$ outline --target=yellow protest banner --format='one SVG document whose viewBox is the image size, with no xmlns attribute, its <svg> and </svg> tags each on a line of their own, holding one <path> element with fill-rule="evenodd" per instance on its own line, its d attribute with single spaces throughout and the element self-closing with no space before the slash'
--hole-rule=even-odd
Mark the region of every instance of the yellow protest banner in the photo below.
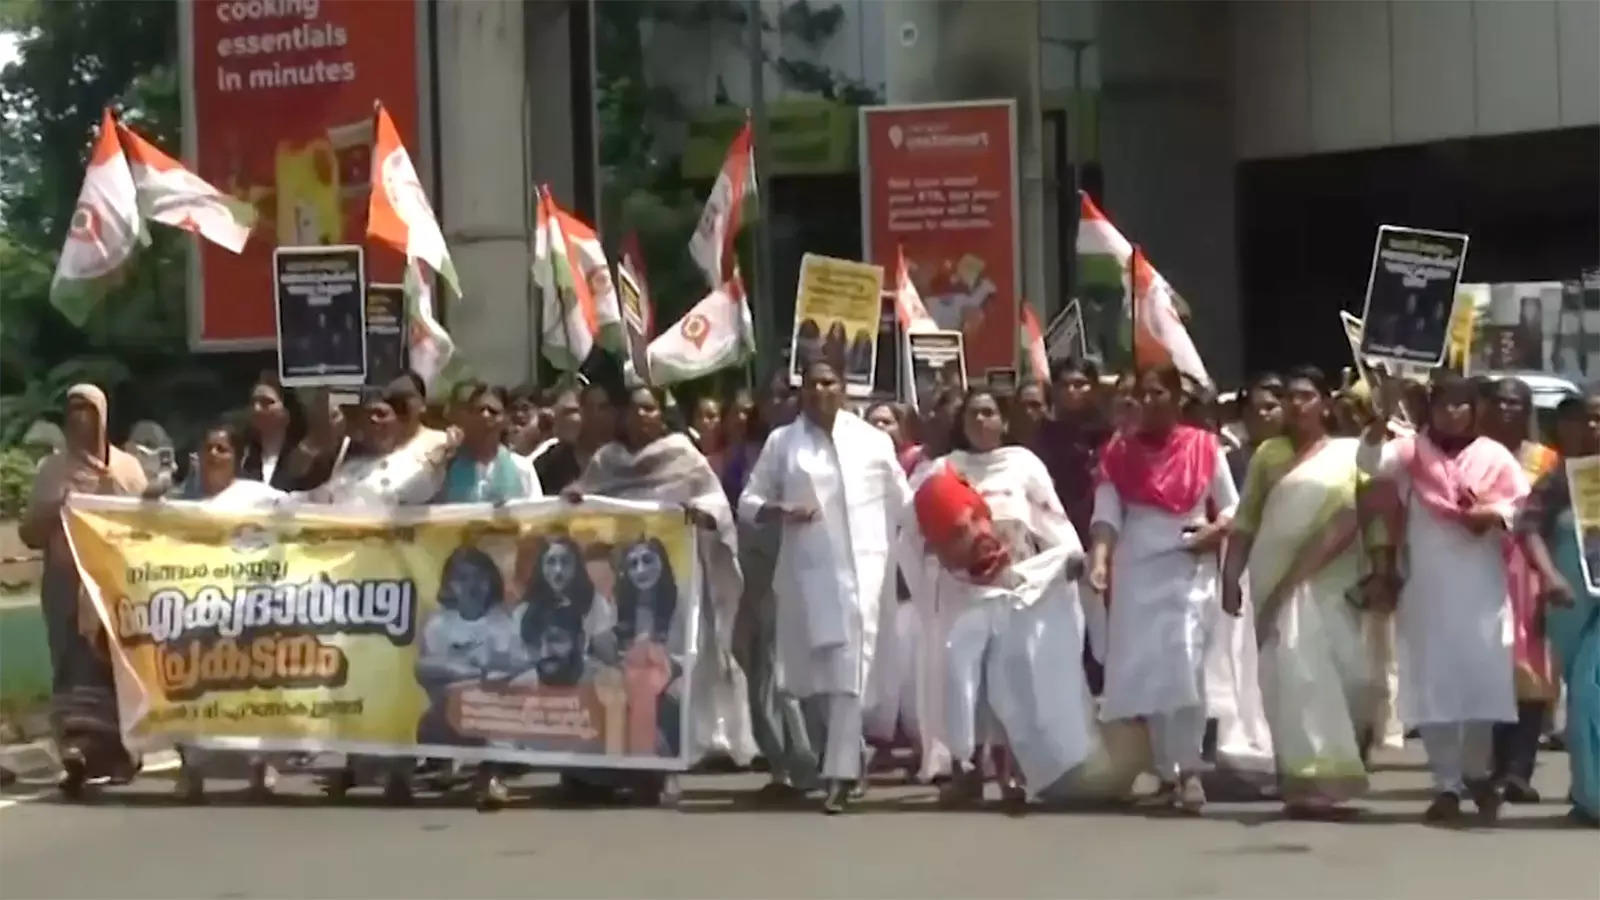
<svg viewBox="0 0 1600 900">
<path fill-rule="evenodd" d="M 698 635 L 699 583 L 695 538 L 678 508 L 592 499 L 576 507 L 552 498 L 503 507 L 441 505 L 362 514 L 319 507 L 259 512 L 218 510 L 201 504 L 73 496 L 63 516 L 78 566 L 109 636 L 123 728 L 129 736 L 229 749 L 328 751 L 622 768 L 684 769 L 689 686 Z"/>
<path fill-rule="evenodd" d="M 882 299 L 883 270 L 881 266 L 807 253 L 802 260 L 796 299 L 790 361 L 791 380 L 797 384 L 806 367 L 814 360 L 820 358 L 829 361 L 842 378 L 851 394 L 863 396 L 871 392 L 875 368 Z"/>
</svg>

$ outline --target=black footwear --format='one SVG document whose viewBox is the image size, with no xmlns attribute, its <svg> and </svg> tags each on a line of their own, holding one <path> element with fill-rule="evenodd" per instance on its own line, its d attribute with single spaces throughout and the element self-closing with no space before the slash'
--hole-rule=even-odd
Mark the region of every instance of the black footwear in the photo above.
<svg viewBox="0 0 1600 900">
<path fill-rule="evenodd" d="M 944 808 L 971 808 L 982 804 L 984 797 L 984 785 L 981 771 L 976 769 L 968 769 L 953 773 L 949 781 L 939 789 L 939 805 Z"/>
<path fill-rule="evenodd" d="M 1503 797 L 1505 802 L 1515 804 L 1538 804 L 1542 802 L 1541 794 L 1525 780 L 1519 777 L 1513 776 L 1505 779 L 1503 783 Z"/>
<path fill-rule="evenodd" d="M 342 799 L 347 795 L 348 791 L 356 785 L 356 776 L 354 771 L 347 766 L 327 776 L 323 782 L 322 789 L 324 794 L 331 799 L 338 800 Z"/>
<path fill-rule="evenodd" d="M 1452 822 L 1460 818 L 1461 797 L 1453 792 L 1447 791 L 1439 794 L 1425 812 L 1424 821 L 1439 823 Z"/>
<path fill-rule="evenodd" d="M 826 797 L 822 806 L 822 811 L 827 815 L 837 815 L 845 812 L 850 798 L 850 783 L 842 780 L 829 781 L 826 791 Z"/>
<path fill-rule="evenodd" d="M 88 780 L 88 770 L 86 758 L 79 748 L 67 745 L 61 749 L 61 762 L 63 774 L 57 786 L 68 800 L 81 800 Z"/>
<path fill-rule="evenodd" d="M 1486 779 L 1468 782 L 1468 791 L 1478 811 L 1479 818 L 1486 823 L 1491 823 L 1497 820 L 1500 808 L 1503 802 L 1501 794 L 1498 788 L 1492 781 Z"/>
<path fill-rule="evenodd" d="M 391 773 L 385 779 L 383 794 L 385 801 L 392 805 L 409 805 L 413 799 L 413 794 L 411 780 L 407 775 L 400 773 Z"/>
</svg>

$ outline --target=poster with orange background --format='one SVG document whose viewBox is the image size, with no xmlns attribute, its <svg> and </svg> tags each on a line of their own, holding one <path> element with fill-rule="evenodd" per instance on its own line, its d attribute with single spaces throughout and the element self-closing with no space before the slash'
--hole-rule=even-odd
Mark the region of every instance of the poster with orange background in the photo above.
<svg viewBox="0 0 1600 900">
<path fill-rule="evenodd" d="M 1014 103 L 1008 99 L 923 105 L 872 107 L 861 109 L 863 233 L 867 241 L 865 258 L 891 270 L 902 247 L 913 283 L 940 328 L 963 333 L 968 371 L 1016 366 L 1021 261 Z"/>
<path fill-rule="evenodd" d="M 413 0 L 189 0 L 180 4 L 180 27 L 184 50 L 185 158 L 202 178 L 257 207 L 259 221 L 243 253 L 236 255 L 202 242 L 194 252 L 190 283 L 190 343 L 199 350 L 271 347 L 275 336 L 271 261 L 274 247 L 362 243 L 370 175 L 373 103 L 381 98 L 415 157 L 419 157 L 418 3 Z M 368 246 L 368 280 L 398 283 L 403 273 L 403 256 L 387 247 Z"/>
</svg>

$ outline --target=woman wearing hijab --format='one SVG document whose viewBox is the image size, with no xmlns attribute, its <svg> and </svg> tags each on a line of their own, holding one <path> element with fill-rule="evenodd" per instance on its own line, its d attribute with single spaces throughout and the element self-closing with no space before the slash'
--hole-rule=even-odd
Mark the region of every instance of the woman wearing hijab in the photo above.
<svg viewBox="0 0 1600 900">
<path fill-rule="evenodd" d="M 562 495 L 573 501 L 589 494 L 628 500 L 648 500 L 682 507 L 690 520 L 707 538 L 699 542 L 705 581 L 695 670 L 690 681 L 696 696 L 690 707 L 699 711 L 686 738 L 691 761 L 722 753 L 743 766 L 755 755 L 745 677 L 731 653 L 733 626 L 744 584 L 738 560 L 738 548 L 733 513 L 715 471 L 686 435 L 667 433 L 662 418 L 662 402 L 656 391 L 640 386 L 629 391 L 615 440 L 597 450 L 581 477 Z M 656 781 L 665 789 L 669 780 L 657 774 Z"/>
<path fill-rule="evenodd" d="M 1570 794 L 1575 819 L 1591 827 L 1600 826 L 1600 595 L 1585 576 L 1582 545 L 1575 524 L 1566 469 L 1558 466 L 1552 469 L 1534 489 L 1516 527 L 1525 542 L 1530 559 L 1542 574 L 1546 586 L 1544 623 L 1567 687 L 1566 748 L 1570 770 Z M 1557 433 L 1563 435 L 1563 451 L 1574 456 L 1600 456 L 1600 395 L 1564 399 L 1557 411 Z"/>
<path fill-rule="evenodd" d="M 1360 581 L 1355 509 L 1358 483 L 1358 439 L 1329 437 L 1326 400 L 1320 371 L 1304 369 L 1291 372 L 1284 387 L 1282 408 L 1286 436 L 1267 439 L 1258 446 L 1249 463 L 1240 507 L 1229 540 L 1223 586 L 1225 612 L 1238 618 L 1245 608 L 1239 579 L 1246 566 L 1260 645 L 1260 677 L 1282 799 L 1291 817 L 1316 817 L 1331 814 L 1341 803 L 1363 793 L 1368 785 L 1361 738 L 1370 726 L 1379 684 L 1363 637 L 1364 615 L 1348 598 Z"/>
<path fill-rule="evenodd" d="M 1203 684 L 1205 624 L 1211 607 L 1219 602 L 1217 555 L 1237 505 L 1237 496 L 1219 440 L 1208 431 L 1180 425 L 1181 379 L 1175 368 L 1146 370 L 1138 379 L 1139 425 L 1114 437 L 1102 455 L 1103 479 L 1096 492 L 1090 585 L 1102 594 L 1114 580 L 1117 594 L 1111 605 L 1102 718 L 1113 721 L 1143 717 L 1149 726 L 1152 753 L 1163 785 L 1158 798 L 1187 812 L 1198 813 L 1207 800 L 1199 777 L 1206 711 Z"/>
<path fill-rule="evenodd" d="M 1004 799 L 1015 803 L 1025 801 L 1027 789 L 1008 748 L 1007 732 L 995 714 L 1000 705 L 1018 698 L 993 698 L 982 686 L 982 661 L 987 652 L 990 629 L 1011 626 L 1007 605 L 989 605 L 987 592 L 941 562 L 936 551 L 942 541 L 917 529 L 902 530 L 899 562 L 926 629 L 917 654 L 917 716 L 922 732 L 922 778 L 952 774 L 941 798 L 950 806 L 982 801 L 983 775 L 974 753 L 986 746 L 996 757 Z M 921 471 L 912 486 L 914 491 L 934 473 L 947 470 L 971 485 L 988 509 L 999 548 L 1011 563 L 1022 564 L 1040 554 L 1064 547 L 1081 562 L 1082 544 L 1061 506 L 1045 466 L 1029 449 L 1007 445 L 1008 421 L 997 396 L 987 387 L 968 391 L 956 413 L 959 424 L 951 439 L 952 451 Z M 1069 612 L 1077 626 L 1040 631 L 1050 641 L 1071 638 L 1068 646 L 1052 646 L 1042 640 L 1037 655 L 1076 661 L 1081 653 L 1082 615 L 1075 602 Z M 1030 782 L 1034 790 L 1042 789 L 1063 773 L 1034 771 Z M 1070 684 L 1061 689 L 1073 695 Z"/>
<path fill-rule="evenodd" d="M 135 458 L 110 444 L 107 435 L 107 401 L 104 393 L 94 385 L 80 384 L 68 389 L 64 432 L 68 446 L 43 460 L 18 533 L 27 546 L 44 552 L 41 598 L 52 662 L 52 728 L 65 773 L 60 788 L 70 797 L 79 796 L 88 779 L 106 775 L 120 784 L 132 779 L 138 765 L 121 741 L 114 684 L 105 635 L 98 616 L 83 587 L 61 523 L 60 510 L 69 492 L 139 497 L 146 489 L 146 475 Z"/>
<path fill-rule="evenodd" d="M 1458 819 L 1462 800 L 1469 792 L 1483 820 L 1495 819 L 1502 797 L 1490 781 L 1493 723 L 1517 721 L 1504 542 L 1517 506 L 1530 490 L 1520 465 L 1503 445 L 1477 433 L 1476 394 L 1470 382 L 1448 374 L 1431 386 L 1423 432 L 1387 444 L 1373 496 L 1383 511 L 1392 545 L 1374 550 L 1371 570 L 1385 580 L 1404 573 L 1395 620 L 1399 640 L 1400 718 L 1421 734 L 1437 794 L 1425 817 L 1432 822 Z"/>
<path fill-rule="evenodd" d="M 1495 725 L 1492 775 L 1509 803 L 1539 803 L 1541 798 L 1531 783 L 1545 718 L 1561 689 L 1555 659 L 1544 633 L 1542 596 L 1546 588 L 1537 568 L 1531 563 L 1523 541 L 1513 534 L 1506 540 L 1506 564 L 1513 630 L 1514 685 L 1517 702 L 1517 722 Z M 1533 396 L 1527 383 L 1513 376 L 1487 382 L 1480 408 L 1485 436 L 1498 442 L 1515 455 L 1530 485 L 1538 483 L 1560 462 L 1559 454 L 1552 448 L 1529 438 Z"/>
<path fill-rule="evenodd" d="M 246 510 L 271 506 L 287 495 L 272 486 L 238 476 L 238 462 L 245 448 L 245 436 L 232 424 L 218 423 L 206 428 L 196 460 L 196 473 L 186 499 L 198 500 L 213 508 L 228 510 Z M 232 768 L 226 763 L 242 761 L 246 764 L 249 796 L 263 800 L 271 795 L 277 774 L 265 755 L 179 746 L 181 767 L 174 786 L 176 795 L 185 802 L 196 803 L 204 801 L 206 776 Z"/>
</svg>

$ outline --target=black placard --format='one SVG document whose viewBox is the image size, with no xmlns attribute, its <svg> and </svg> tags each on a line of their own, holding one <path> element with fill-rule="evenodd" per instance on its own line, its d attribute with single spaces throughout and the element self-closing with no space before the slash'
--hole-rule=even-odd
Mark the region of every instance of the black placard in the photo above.
<svg viewBox="0 0 1600 900">
<path fill-rule="evenodd" d="M 955 388 L 964 392 L 967 387 L 963 333 L 958 331 L 915 331 L 905 335 L 905 343 L 910 359 L 911 382 L 906 398 L 920 411 L 931 410 L 939 392 L 946 388 Z"/>
<path fill-rule="evenodd" d="M 278 247 L 273 256 L 274 297 L 276 307 L 280 381 L 287 386 L 337 385 L 358 386 L 365 382 L 367 367 L 365 312 L 366 300 L 363 249 L 358 245 L 315 247 Z"/>
<path fill-rule="evenodd" d="M 368 386 L 383 387 L 404 373 L 408 367 L 408 347 L 403 284 L 373 284 L 367 285 L 365 326 L 367 368 L 365 382 Z"/>
<path fill-rule="evenodd" d="M 1447 347 L 1449 324 L 1468 244 L 1467 235 L 1385 225 L 1379 228 L 1368 285 L 1361 350 L 1363 356 L 1422 366 L 1437 366 L 1442 362 Z"/>
</svg>

